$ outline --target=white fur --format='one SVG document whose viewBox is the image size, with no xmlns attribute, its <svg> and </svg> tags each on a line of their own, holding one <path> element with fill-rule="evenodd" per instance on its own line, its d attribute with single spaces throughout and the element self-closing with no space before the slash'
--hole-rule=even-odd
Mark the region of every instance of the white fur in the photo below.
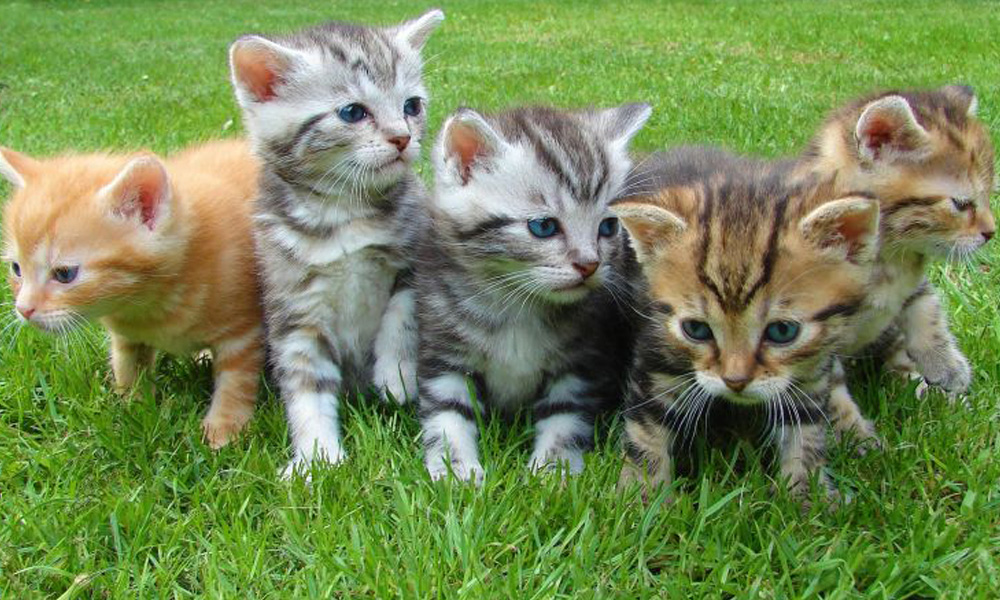
<svg viewBox="0 0 1000 600">
<path fill-rule="evenodd" d="M 373 369 L 373 382 L 380 390 L 385 400 L 389 394 L 400 404 L 405 403 L 409 397 L 415 397 L 417 388 L 416 367 L 416 348 L 417 344 L 415 328 L 406 326 L 415 319 L 416 309 L 416 299 L 414 290 L 404 290 L 393 295 L 385 311 L 380 329 L 374 344 L 375 363 Z"/>
<path fill-rule="evenodd" d="M 478 485 L 483 480 L 484 471 L 479 461 L 477 444 L 478 434 L 476 424 L 453 412 L 445 411 L 432 416 L 423 423 L 423 434 L 426 439 L 437 436 L 442 442 L 426 449 L 425 461 L 429 474 L 434 481 L 446 477 L 450 469 L 456 478 L 463 481 L 471 480 Z"/>
<path fill-rule="evenodd" d="M 565 446 L 565 440 L 578 436 L 590 436 L 593 432 L 593 426 L 578 415 L 565 413 L 551 416 L 538 422 L 535 428 L 534 450 L 529 461 L 529 466 L 534 472 L 544 469 L 566 467 L 571 475 L 582 472 L 584 465 L 583 450 L 575 446 Z"/>
</svg>

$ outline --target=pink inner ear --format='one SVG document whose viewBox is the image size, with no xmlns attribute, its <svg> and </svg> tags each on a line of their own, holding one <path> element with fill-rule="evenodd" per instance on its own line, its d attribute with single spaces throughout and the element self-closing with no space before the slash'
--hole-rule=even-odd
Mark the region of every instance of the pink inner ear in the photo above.
<svg viewBox="0 0 1000 600">
<path fill-rule="evenodd" d="M 169 192 L 169 184 L 164 169 L 156 162 L 136 165 L 124 183 L 119 189 L 118 196 L 120 204 L 119 212 L 127 218 L 138 218 L 145 227 L 152 231 L 155 227 L 161 212 L 162 204 Z"/>
<path fill-rule="evenodd" d="M 847 255 L 849 259 L 853 258 L 859 253 L 863 246 L 863 238 L 869 231 L 869 219 L 868 215 L 862 214 L 848 214 L 841 217 L 837 231 L 848 244 L 848 250 Z"/>
<path fill-rule="evenodd" d="M 866 147 L 871 150 L 875 158 L 878 158 L 880 149 L 884 146 L 890 144 L 893 140 L 893 135 L 896 128 L 894 125 L 884 118 L 876 118 L 871 120 L 864 132 Z"/>
<path fill-rule="evenodd" d="M 473 127 L 460 123 L 455 123 L 451 128 L 449 136 L 449 151 L 458 158 L 463 183 L 467 183 L 471 174 L 471 166 L 479 155 L 483 154 L 485 143 L 482 137 Z"/>
<path fill-rule="evenodd" d="M 276 97 L 275 88 L 280 80 L 277 73 L 279 65 L 275 64 L 275 58 L 267 51 L 256 49 L 242 49 L 234 54 L 234 68 L 241 81 L 259 101 L 266 102 Z"/>
</svg>

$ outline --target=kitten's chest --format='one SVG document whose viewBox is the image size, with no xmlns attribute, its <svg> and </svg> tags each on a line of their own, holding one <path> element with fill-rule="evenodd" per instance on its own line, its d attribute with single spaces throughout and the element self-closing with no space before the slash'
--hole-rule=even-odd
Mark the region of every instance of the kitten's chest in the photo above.
<svg viewBox="0 0 1000 600">
<path fill-rule="evenodd" d="M 893 322 L 899 315 L 906 301 L 919 286 L 924 279 L 923 269 L 908 265 L 889 264 L 877 265 L 865 307 L 859 315 L 856 328 L 856 340 L 849 352 L 855 352 L 874 342 Z"/>
<path fill-rule="evenodd" d="M 506 325 L 491 333 L 479 346 L 480 361 L 478 367 L 483 376 L 491 402 L 502 410 L 511 410 L 536 402 L 547 374 L 559 370 L 561 361 L 560 344 L 556 336 L 539 319 L 525 319 Z"/>
</svg>

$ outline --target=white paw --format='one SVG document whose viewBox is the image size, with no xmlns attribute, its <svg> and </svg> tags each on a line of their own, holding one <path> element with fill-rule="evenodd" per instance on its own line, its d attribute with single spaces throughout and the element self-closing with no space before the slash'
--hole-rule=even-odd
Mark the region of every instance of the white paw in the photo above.
<svg viewBox="0 0 1000 600">
<path fill-rule="evenodd" d="M 379 390 L 383 401 L 394 401 L 400 405 L 405 404 L 409 398 L 416 397 L 417 380 L 414 366 L 406 361 L 398 365 L 385 366 L 381 361 L 377 361 L 374 370 L 373 380 L 375 385 Z"/>
<path fill-rule="evenodd" d="M 341 448 L 339 444 L 328 444 L 323 450 L 317 450 L 313 455 L 307 455 L 302 453 L 296 452 L 295 456 L 280 472 L 280 477 L 285 480 L 293 479 L 296 475 L 305 477 L 307 482 L 311 482 L 312 478 L 312 468 L 316 463 L 323 462 L 328 463 L 330 466 L 339 464 L 347 458 L 346 452 Z"/>
<path fill-rule="evenodd" d="M 584 468 L 584 462 L 583 451 L 575 448 L 563 449 L 553 452 L 535 452 L 529 461 L 529 468 L 533 473 L 546 472 L 553 472 L 564 469 L 571 475 L 576 475 L 582 472 Z"/>
<path fill-rule="evenodd" d="M 460 461 L 451 461 L 450 465 L 444 460 L 437 460 L 432 464 L 426 465 L 430 476 L 433 481 L 437 481 L 448 478 L 449 473 L 453 474 L 455 479 L 464 482 L 470 482 L 477 486 L 481 486 L 485 476 L 485 471 L 479 462 L 467 463 Z"/>
</svg>

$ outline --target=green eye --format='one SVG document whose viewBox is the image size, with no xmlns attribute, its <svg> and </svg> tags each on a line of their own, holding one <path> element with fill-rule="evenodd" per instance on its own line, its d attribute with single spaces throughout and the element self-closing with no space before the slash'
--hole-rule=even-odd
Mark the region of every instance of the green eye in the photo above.
<svg viewBox="0 0 1000 600">
<path fill-rule="evenodd" d="M 769 324 L 765 331 L 765 339 L 771 343 L 780 345 L 787 344 L 793 341 L 798 337 L 801 328 L 799 323 L 792 321 L 776 321 Z"/>
<path fill-rule="evenodd" d="M 700 342 L 708 341 L 714 338 L 711 327 L 704 321 L 690 319 L 681 322 L 681 326 L 682 330 L 687 337 L 693 341 Z"/>
</svg>

